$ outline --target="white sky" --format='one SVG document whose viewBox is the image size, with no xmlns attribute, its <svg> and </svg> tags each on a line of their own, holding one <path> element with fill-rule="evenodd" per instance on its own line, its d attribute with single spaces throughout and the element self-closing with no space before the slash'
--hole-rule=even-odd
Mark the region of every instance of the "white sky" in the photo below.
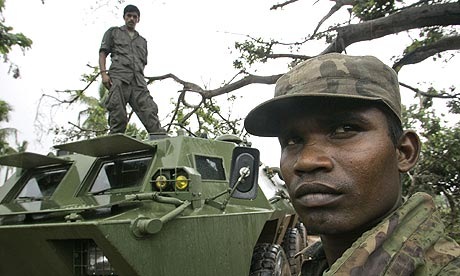
<svg viewBox="0 0 460 276">
<path fill-rule="evenodd" d="M 141 20 L 136 29 L 148 40 L 149 58 L 145 72 L 146 76 L 155 76 L 172 73 L 185 80 L 210 88 L 217 88 L 222 82 L 228 81 L 235 73 L 231 65 L 236 56 L 233 46 L 234 42 L 245 40 L 241 34 L 269 37 L 292 42 L 312 32 L 320 18 L 326 14 L 334 2 L 323 0 L 312 6 L 313 1 L 305 0 L 286 7 L 283 11 L 269 11 L 270 7 L 278 1 L 258 0 L 242 0 L 222 1 L 210 0 L 128 1 L 118 9 L 113 6 L 95 6 L 95 0 L 46 0 L 44 5 L 38 0 L 6 0 L 4 14 L 5 24 L 14 28 L 14 32 L 22 32 L 33 40 L 32 48 L 23 54 L 19 49 L 15 49 L 9 58 L 21 68 L 21 79 L 14 79 L 7 74 L 8 68 L 7 64 L 0 63 L 0 99 L 7 101 L 15 109 L 10 115 L 10 121 L 0 126 L 16 128 L 19 132 L 18 141 L 29 140 L 28 151 L 47 154 L 52 146 L 52 134 L 39 132 L 36 117 L 36 108 L 42 94 L 53 94 L 54 90 L 81 89 L 86 85 L 80 81 L 81 74 L 90 72 L 86 64 L 97 66 L 98 50 L 103 33 L 111 26 L 123 25 L 122 10 L 125 4 L 133 3 L 141 9 Z M 420 65 L 405 66 L 400 73 L 400 79 L 415 87 L 418 82 L 432 81 L 444 87 L 452 85 L 460 86 L 458 71 L 460 61 L 458 57 L 446 64 L 438 65 L 429 60 Z M 402 42 L 408 40 L 406 34 L 358 44 L 347 49 L 348 54 L 357 55 L 372 54 L 391 65 L 390 58 L 404 48 Z M 270 85 L 252 85 L 236 92 L 235 96 L 245 96 L 232 111 L 237 116 L 243 116 L 256 105 L 272 97 L 274 87 Z M 171 111 L 170 98 L 176 98 L 180 86 L 169 80 L 149 86 L 151 94 L 159 106 L 161 120 Z M 278 167 L 279 149 L 276 138 L 250 138 L 254 146 L 261 149 L 261 160 L 270 165 Z M 45 123 L 43 127 L 50 128 L 50 123 L 64 125 L 69 121 L 76 122 L 76 109 L 61 109 L 42 114 L 41 121 Z M 287 72 L 284 60 L 258 67 L 257 74 L 264 75 Z M 303 53 L 310 55 L 318 54 L 326 45 L 317 44 Z M 410 101 L 414 95 L 410 92 L 403 91 L 403 103 Z M 90 95 L 96 95 L 97 85 L 93 85 Z M 340 15 L 346 16 L 345 9 Z M 161 123 L 166 124 L 170 120 L 165 120 Z M 226 96 L 221 96 L 222 102 Z"/>
</svg>

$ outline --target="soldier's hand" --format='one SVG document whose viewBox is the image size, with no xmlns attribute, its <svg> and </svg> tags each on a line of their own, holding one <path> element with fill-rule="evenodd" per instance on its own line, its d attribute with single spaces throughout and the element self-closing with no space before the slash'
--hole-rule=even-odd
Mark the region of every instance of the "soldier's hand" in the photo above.
<svg viewBox="0 0 460 276">
<path fill-rule="evenodd" d="M 112 82 L 108 74 L 104 73 L 102 73 L 102 82 L 104 86 L 108 89 L 112 86 Z"/>
</svg>

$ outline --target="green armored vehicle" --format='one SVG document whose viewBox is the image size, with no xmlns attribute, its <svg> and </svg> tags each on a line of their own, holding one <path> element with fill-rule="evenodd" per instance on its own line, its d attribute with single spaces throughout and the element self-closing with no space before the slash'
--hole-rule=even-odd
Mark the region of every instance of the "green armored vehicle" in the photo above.
<svg viewBox="0 0 460 276">
<path fill-rule="evenodd" d="M 123 135 L 113 135 L 55 146 L 57 154 L 41 155 L 33 153 L 22 153 L 0 157 L 0 165 L 17 167 L 16 172 L 0 188 L 0 275 L 156 275 L 163 276 L 194 275 L 296 275 L 299 271 L 301 254 L 296 254 L 306 245 L 305 227 L 299 222 L 289 201 L 283 182 L 275 170 L 260 164 L 258 150 L 244 145 L 236 137 L 228 136 L 214 140 L 186 136 L 180 133 L 174 137 L 153 135 L 149 141 L 142 141 Z"/>
</svg>

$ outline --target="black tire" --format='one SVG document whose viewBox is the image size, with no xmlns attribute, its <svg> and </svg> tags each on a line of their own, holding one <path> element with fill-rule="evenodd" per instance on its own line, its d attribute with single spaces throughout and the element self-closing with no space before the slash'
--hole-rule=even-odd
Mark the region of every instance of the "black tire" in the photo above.
<svg viewBox="0 0 460 276">
<path fill-rule="evenodd" d="M 292 275 L 294 276 L 298 275 L 301 269 L 302 261 L 302 256 L 295 257 L 297 253 L 303 249 L 303 242 L 300 234 L 298 228 L 289 228 L 286 232 L 283 240 L 282 245 L 287 257 Z"/>
<path fill-rule="evenodd" d="M 308 246 L 308 236 L 307 231 L 305 226 L 302 222 L 298 222 L 296 225 L 296 227 L 298 230 L 302 240 L 302 249 Z"/>
<path fill-rule="evenodd" d="M 290 266 L 282 247 L 276 244 L 262 243 L 255 246 L 251 262 L 251 267 L 249 276 L 291 276 Z"/>
</svg>

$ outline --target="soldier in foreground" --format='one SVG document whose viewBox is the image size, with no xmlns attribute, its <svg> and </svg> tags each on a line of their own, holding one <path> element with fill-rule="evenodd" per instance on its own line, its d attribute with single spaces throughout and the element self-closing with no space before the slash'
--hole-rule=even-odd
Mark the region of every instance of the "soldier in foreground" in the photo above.
<svg viewBox="0 0 460 276">
<path fill-rule="evenodd" d="M 147 87 L 146 81 L 144 77 L 144 68 L 147 63 L 147 42 L 135 29 L 136 25 L 140 19 L 140 11 L 135 5 L 126 5 L 123 16 L 126 25 L 119 27 L 112 27 L 108 29 L 104 35 L 99 52 L 99 66 L 103 84 L 109 90 L 109 94 L 105 104 L 109 114 L 110 133 L 124 133 L 128 123 L 128 119 L 126 109 L 126 104 L 129 103 L 149 133 L 164 132 L 160 125 L 157 113 L 158 109 L 157 105 L 153 100 Z M 109 72 L 106 69 L 106 58 L 111 53 L 111 64 Z"/>
<path fill-rule="evenodd" d="M 460 275 L 460 246 L 445 234 L 443 224 L 430 196 L 419 192 L 403 202 L 400 174 L 408 171 L 416 164 L 420 150 L 420 140 L 415 132 L 402 130 L 399 86 L 396 73 L 373 56 L 355 57 L 335 53 L 317 57 L 301 63 L 279 79 L 276 85 L 274 98 L 258 106 L 249 113 L 245 121 L 247 132 L 259 136 L 278 137 L 281 148 L 280 167 L 294 207 L 310 233 L 320 234 L 321 240 L 309 249 L 310 258 L 302 264 L 302 275 Z"/>
</svg>

